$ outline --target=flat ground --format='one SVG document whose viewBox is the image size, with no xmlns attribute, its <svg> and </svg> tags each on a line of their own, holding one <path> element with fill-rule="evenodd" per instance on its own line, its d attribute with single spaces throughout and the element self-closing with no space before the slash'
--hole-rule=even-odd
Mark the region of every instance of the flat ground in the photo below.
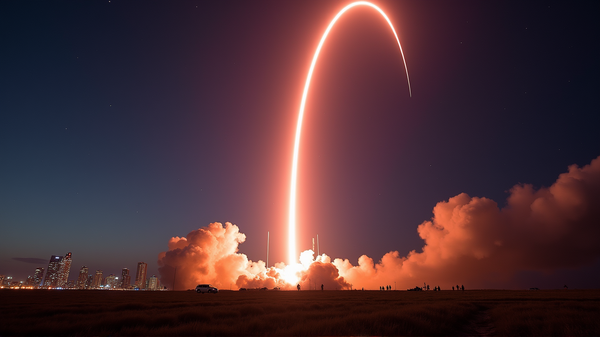
<svg viewBox="0 0 600 337">
<path fill-rule="evenodd" d="M 398 336 L 407 335 L 550 336 L 600 336 L 600 290 L 552 290 L 528 291 L 485 290 L 425 292 L 389 291 L 222 291 L 217 294 L 200 294 L 190 291 L 162 292 L 99 291 L 1 290 L 0 295 L 0 336 L 25 335 L 125 335 L 385 335 Z"/>
</svg>

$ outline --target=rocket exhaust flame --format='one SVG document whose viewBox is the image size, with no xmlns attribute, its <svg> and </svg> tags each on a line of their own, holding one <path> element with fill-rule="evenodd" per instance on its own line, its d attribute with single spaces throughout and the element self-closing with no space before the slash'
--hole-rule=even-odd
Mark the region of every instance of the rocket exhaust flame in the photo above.
<svg viewBox="0 0 600 337">
<path fill-rule="evenodd" d="M 388 24 L 395 37 L 400 51 L 406 74 L 408 84 L 409 96 L 412 96 L 411 86 L 406 63 L 400 42 L 397 34 L 388 16 L 378 7 L 370 2 L 362 1 L 357 1 L 346 6 L 334 17 L 325 31 L 320 41 L 314 54 L 306 80 L 303 92 L 298 116 L 293 154 L 290 188 L 288 228 L 288 248 L 289 264 L 293 264 L 297 263 L 296 241 L 296 198 L 297 176 L 298 157 L 300 142 L 300 138 L 306 100 L 315 65 L 320 53 L 322 47 L 330 31 L 341 16 L 350 9 L 357 6 L 367 6 L 372 8 L 379 12 Z"/>
</svg>

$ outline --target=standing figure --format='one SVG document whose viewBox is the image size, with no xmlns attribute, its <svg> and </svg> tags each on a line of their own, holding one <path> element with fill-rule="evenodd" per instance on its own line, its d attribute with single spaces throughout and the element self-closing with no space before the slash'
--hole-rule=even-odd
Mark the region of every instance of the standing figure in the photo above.
<svg viewBox="0 0 600 337">
<path fill-rule="evenodd" d="M 323 283 L 322 285 L 321 283 L 321 289 L 323 292 L 324 287 Z"/>
<path fill-rule="evenodd" d="M 301 288 L 300 284 L 297 284 L 297 289 L 299 292 Z"/>
</svg>

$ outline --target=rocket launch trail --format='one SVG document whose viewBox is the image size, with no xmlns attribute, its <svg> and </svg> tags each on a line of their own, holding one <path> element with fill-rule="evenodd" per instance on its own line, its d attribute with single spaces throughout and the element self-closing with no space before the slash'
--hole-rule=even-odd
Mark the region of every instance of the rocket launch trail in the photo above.
<svg viewBox="0 0 600 337">
<path fill-rule="evenodd" d="M 297 263 L 296 241 L 296 201 L 298 157 L 305 105 L 315 65 L 319 56 L 320 52 L 329 33 L 335 24 L 342 15 L 349 10 L 355 7 L 362 6 L 366 6 L 378 11 L 388 24 L 398 44 L 404 67 L 408 84 L 409 96 L 412 96 L 409 76 L 407 67 L 402 48 L 397 34 L 388 16 L 377 6 L 369 2 L 363 1 L 357 1 L 346 6 L 341 10 L 337 14 L 332 20 L 323 34 L 314 54 L 307 76 L 303 92 L 299 110 L 293 152 L 292 167 L 290 185 L 289 209 L 288 228 L 288 248 L 289 264 L 293 264 Z"/>
</svg>

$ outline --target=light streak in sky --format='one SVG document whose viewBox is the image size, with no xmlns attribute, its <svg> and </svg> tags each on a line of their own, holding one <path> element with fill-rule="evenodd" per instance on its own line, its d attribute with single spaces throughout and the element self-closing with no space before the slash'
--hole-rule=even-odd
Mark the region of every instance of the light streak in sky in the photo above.
<svg viewBox="0 0 600 337">
<path fill-rule="evenodd" d="M 334 17 L 325 31 L 320 41 L 314 54 L 306 80 L 304 88 L 298 116 L 294 146 L 291 176 L 289 204 L 288 233 L 288 247 L 289 265 L 297 264 L 296 241 L 296 205 L 297 175 L 298 157 L 302 124 L 304 114 L 305 104 L 309 88 L 315 65 L 322 47 L 330 31 L 339 18 L 347 11 L 352 8 L 358 6 L 367 6 L 372 8 L 379 12 L 389 25 L 393 33 L 398 44 L 405 70 L 408 84 L 409 96 L 412 96 L 409 76 L 407 66 L 399 39 L 395 30 L 388 16 L 378 7 L 370 2 L 362 1 L 357 1 L 346 6 Z"/>
</svg>

